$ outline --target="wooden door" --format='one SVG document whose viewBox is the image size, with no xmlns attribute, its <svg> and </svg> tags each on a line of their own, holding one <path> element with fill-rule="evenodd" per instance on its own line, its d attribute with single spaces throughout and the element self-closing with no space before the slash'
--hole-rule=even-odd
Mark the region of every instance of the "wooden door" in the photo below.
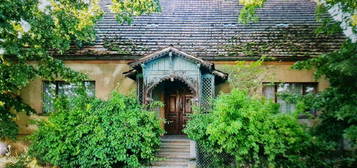
<svg viewBox="0 0 357 168">
<path fill-rule="evenodd" d="M 193 96 L 188 92 L 178 92 L 176 93 L 172 93 L 167 95 L 166 97 L 165 106 L 166 106 L 165 113 L 165 120 L 166 118 L 165 129 L 168 135 L 179 135 L 184 134 L 182 131 L 184 128 L 189 116 L 192 112 L 192 101 L 191 103 Z"/>
</svg>

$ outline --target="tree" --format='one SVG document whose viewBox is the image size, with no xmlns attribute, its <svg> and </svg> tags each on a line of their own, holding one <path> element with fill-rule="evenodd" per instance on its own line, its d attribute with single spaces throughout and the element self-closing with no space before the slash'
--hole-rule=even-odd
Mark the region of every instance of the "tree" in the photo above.
<svg viewBox="0 0 357 168">
<path fill-rule="evenodd" d="M 0 4 L 0 109 L 0 138 L 9 137 L 15 137 L 17 133 L 16 129 L 17 127 L 13 120 L 14 113 L 10 111 L 24 111 L 29 113 L 33 111 L 31 108 L 22 102 L 19 96 L 19 91 L 26 86 L 35 78 L 40 77 L 44 79 L 51 80 L 60 78 L 66 81 L 79 81 L 87 78 L 82 74 L 74 71 L 64 65 L 62 61 L 54 58 L 53 55 L 60 55 L 69 50 L 71 46 L 75 46 L 80 47 L 91 42 L 95 37 L 94 27 L 97 20 L 102 16 L 103 12 L 98 4 L 99 0 L 81 0 L 77 1 L 67 0 L 3 0 Z M 112 10 L 117 13 L 117 19 L 123 21 L 130 21 L 131 16 L 157 11 L 159 8 L 157 0 L 127 0 L 121 1 L 117 0 L 113 0 Z M 36 62 L 36 65 L 29 63 Z"/>
<path fill-rule="evenodd" d="M 324 76 L 330 81 L 330 87 L 313 97 L 302 97 L 301 102 L 306 105 L 306 109 L 312 107 L 320 111 L 320 116 L 316 119 L 318 123 L 313 129 L 312 134 L 326 143 L 332 144 L 334 147 L 335 153 L 340 153 L 346 163 L 345 167 L 349 164 L 357 165 L 357 161 L 353 154 L 356 148 L 357 142 L 357 101 L 356 103 L 357 97 L 357 44 L 350 41 L 347 41 L 341 48 L 340 50 L 330 53 L 324 54 L 319 57 L 299 62 L 294 65 L 294 69 L 316 69 L 315 76 L 317 78 Z M 336 158 L 331 157 L 331 159 L 336 161 Z"/>
<path fill-rule="evenodd" d="M 352 38 L 344 43 L 339 50 L 329 53 L 322 54 L 321 56 L 304 61 L 297 62 L 293 68 L 298 69 L 316 69 L 315 78 L 326 77 L 330 83 L 330 87 L 322 92 L 314 96 L 310 95 L 300 97 L 298 101 L 303 111 L 312 107 L 321 113 L 316 119 L 316 124 L 312 129 L 311 134 L 317 139 L 318 145 L 329 148 L 329 153 L 333 153 L 333 155 L 321 152 L 316 152 L 318 157 L 323 163 L 325 167 L 355 167 L 357 164 L 355 153 L 357 142 L 357 87 L 357 61 L 357 49 L 356 38 Z M 356 37 L 357 27 L 357 1 L 353 0 L 321 0 L 316 11 L 318 21 L 323 24 L 316 30 L 316 33 L 331 34 L 337 33 L 348 30 L 351 32 L 346 37 Z M 259 7 L 262 7 L 265 0 L 253 0 L 244 7 L 248 8 L 252 5 L 253 10 L 245 16 L 241 13 L 244 17 L 242 22 L 245 23 L 252 21 L 257 21 L 257 19 L 253 20 L 251 15 L 255 15 L 254 11 Z M 330 12 L 335 20 L 321 16 L 325 13 Z"/>
</svg>

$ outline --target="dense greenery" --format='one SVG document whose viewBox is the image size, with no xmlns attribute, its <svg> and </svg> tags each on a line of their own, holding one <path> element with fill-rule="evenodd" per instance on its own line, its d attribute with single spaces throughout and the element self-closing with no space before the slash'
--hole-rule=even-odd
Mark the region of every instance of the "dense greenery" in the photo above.
<svg viewBox="0 0 357 168">
<path fill-rule="evenodd" d="M 76 47 L 81 47 L 95 39 L 94 25 L 103 13 L 98 4 L 99 0 L 80 0 L 76 1 L 68 0 L 3 0 L 0 4 L 0 109 L 0 138 L 9 137 L 14 137 L 17 133 L 17 127 L 13 120 L 15 115 L 13 111 L 21 111 L 32 112 L 31 108 L 24 104 L 19 96 L 20 90 L 27 86 L 32 80 L 38 77 L 49 80 L 60 79 L 67 81 L 77 81 L 85 79 L 84 75 L 76 72 L 65 66 L 62 61 L 54 58 L 53 55 L 60 55 L 69 50 L 71 46 Z M 156 0 L 126 0 L 122 1 L 114 0 L 112 9 L 117 15 L 117 20 L 130 21 L 130 16 L 151 12 L 153 12 L 159 8 Z M 31 61 L 36 61 L 37 65 L 31 64 Z"/>
<path fill-rule="evenodd" d="M 357 160 L 355 154 L 357 142 L 357 82 L 357 44 L 349 41 L 342 46 L 340 50 L 330 53 L 321 55 L 320 57 L 315 58 L 295 64 L 293 68 L 300 69 L 316 69 L 315 74 L 317 78 L 322 77 L 326 77 L 330 83 L 330 87 L 314 97 L 309 96 L 300 98 L 299 103 L 303 104 L 305 108 L 313 108 L 318 109 L 321 113 L 317 119 L 318 123 L 313 129 L 313 135 L 320 139 L 323 143 L 328 144 L 332 147 L 332 151 L 336 154 L 328 157 L 325 156 L 323 162 L 336 164 L 345 167 L 350 167 L 357 166 Z"/>
<path fill-rule="evenodd" d="M 304 166 L 300 153 L 304 149 L 305 143 L 310 141 L 309 136 L 295 116 L 287 114 L 278 113 L 278 105 L 268 101 L 251 98 L 245 92 L 234 89 L 231 93 L 220 95 L 214 103 L 214 107 L 211 113 L 198 113 L 194 114 L 188 123 L 185 130 L 189 137 L 193 139 L 207 151 L 213 155 L 216 161 L 227 165 L 229 157 L 222 157 L 224 154 L 232 156 L 236 162 L 236 167 L 295 167 Z M 224 166 L 222 165 L 214 165 L 217 166 Z"/>
<path fill-rule="evenodd" d="M 49 116 L 48 121 L 41 122 L 39 129 L 32 136 L 32 144 L 29 151 L 30 155 L 36 158 L 43 163 L 49 163 L 56 166 L 60 166 L 64 168 L 68 167 L 140 167 L 144 164 L 154 160 L 154 153 L 160 142 L 160 135 L 164 133 L 160 125 L 160 121 L 156 116 L 154 112 L 147 111 L 133 98 L 114 93 L 112 97 L 107 101 L 83 96 L 69 100 L 63 99 L 57 102 L 57 111 Z"/>
<path fill-rule="evenodd" d="M 294 101 L 298 103 L 298 110 L 301 112 L 312 108 L 319 111 L 319 116 L 313 119 L 315 123 L 311 129 L 310 133 L 314 140 L 310 142 L 309 151 L 310 163 L 314 163 L 310 167 L 357 167 L 356 147 L 357 143 L 357 80 L 357 68 L 356 64 L 357 58 L 357 44 L 348 40 L 340 49 L 334 52 L 324 54 L 319 57 L 304 61 L 299 62 L 293 67 L 296 69 L 312 69 L 316 70 L 315 74 L 316 78 L 325 77 L 330 83 L 330 87 L 324 91 L 314 96 L 312 95 L 293 97 Z M 317 21 L 323 24 L 316 29 L 316 33 L 329 35 L 342 32 L 341 26 L 345 30 L 348 26 L 352 28 L 352 33 L 356 34 L 357 30 L 357 1 L 353 0 L 321 0 L 316 10 L 317 16 Z M 337 22 L 330 18 L 324 16 L 328 10 L 336 10 L 336 7 L 343 13 Z M 243 9 L 240 14 L 243 18 L 241 22 L 246 23 L 252 21 L 257 21 L 254 11 L 242 16 Z M 250 9 L 254 10 L 258 7 L 262 7 L 261 3 L 265 3 L 265 0 L 252 0 L 251 4 L 256 5 Z"/>
</svg>

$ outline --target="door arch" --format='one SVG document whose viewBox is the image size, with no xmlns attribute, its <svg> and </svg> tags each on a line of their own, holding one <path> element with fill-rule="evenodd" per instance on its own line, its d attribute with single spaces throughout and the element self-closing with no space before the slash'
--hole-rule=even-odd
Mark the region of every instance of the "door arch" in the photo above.
<svg viewBox="0 0 357 168">
<path fill-rule="evenodd" d="M 172 135 L 180 135 L 184 134 L 183 131 L 188 120 L 189 116 L 192 112 L 193 98 L 195 97 L 195 93 L 190 89 L 188 85 L 183 82 L 179 80 L 166 80 L 159 83 L 152 91 L 153 95 L 152 94 L 153 99 L 157 101 L 159 100 L 163 102 L 164 106 L 159 110 L 161 118 L 165 119 L 164 127 L 167 134 Z"/>
<path fill-rule="evenodd" d="M 216 70 L 214 64 L 183 52 L 173 47 L 168 47 L 166 48 L 143 57 L 129 64 L 132 69 L 124 73 L 124 75 L 137 81 L 137 95 L 139 103 L 147 104 L 154 100 L 159 100 L 168 105 L 167 107 L 172 106 L 176 108 L 167 109 L 158 109 L 160 113 L 164 112 L 161 116 L 163 118 L 171 118 L 176 115 L 177 120 L 174 120 L 175 124 L 174 129 L 169 125 L 165 125 L 169 131 L 169 134 L 182 134 L 182 130 L 187 120 L 186 113 L 192 112 L 192 104 L 200 106 L 202 110 L 207 111 L 210 107 L 210 100 L 214 97 L 215 89 L 215 85 L 225 81 L 229 77 L 226 73 Z M 159 96 L 155 92 L 159 92 L 164 93 Z M 168 114 L 165 117 L 165 110 Z M 166 88 L 161 90 L 157 88 Z M 171 90 L 176 90 L 176 93 Z"/>
</svg>

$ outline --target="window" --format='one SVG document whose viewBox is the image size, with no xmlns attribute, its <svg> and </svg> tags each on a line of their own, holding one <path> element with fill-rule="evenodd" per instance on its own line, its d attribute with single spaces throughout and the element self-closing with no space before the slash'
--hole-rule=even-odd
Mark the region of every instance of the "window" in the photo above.
<svg viewBox="0 0 357 168">
<path fill-rule="evenodd" d="M 54 101 L 57 95 L 58 96 L 66 96 L 71 97 L 76 96 L 76 90 L 78 86 L 74 84 L 61 81 L 50 82 L 46 81 L 44 82 L 43 83 L 43 112 L 46 113 L 52 112 L 54 109 Z M 85 81 L 84 84 L 86 92 L 89 96 L 95 96 L 95 82 L 93 81 Z"/>
<path fill-rule="evenodd" d="M 285 93 L 298 94 L 303 95 L 311 93 L 317 93 L 317 83 L 264 83 L 263 90 L 263 94 L 266 98 L 271 99 L 275 102 L 279 104 L 280 104 L 280 111 L 284 113 L 289 113 L 295 111 L 296 107 L 295 104 L 287 102 L 280 97 L 278 93 Z"/>
</svg>

